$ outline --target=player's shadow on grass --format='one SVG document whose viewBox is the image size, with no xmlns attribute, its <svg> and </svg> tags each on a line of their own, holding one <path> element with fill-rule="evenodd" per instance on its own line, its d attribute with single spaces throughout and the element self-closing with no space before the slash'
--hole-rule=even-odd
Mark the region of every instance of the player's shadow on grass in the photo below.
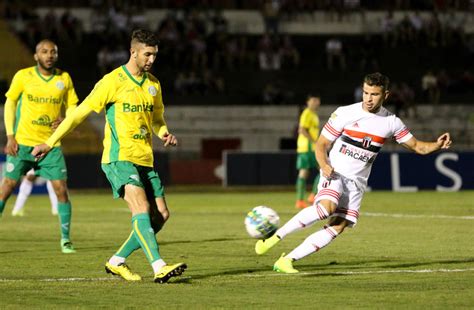
<svg viewBox="0 0 474 310">
<path fill-rule="evenodd" d="M 179 284 L 186 283 L 191 284 L 193 280 L 201 280 L 211 278 L 227 276 L 249 275 L 255 272 L 271 271 L 271 267 L 265 266 L 266 267 L 254 268 L 248 268 L 229 270 L 224 271 L 205 274 L 194 275 L 187 277 L 185 276 L 181 278 L 177 278 L 168 283 L 181 283 Z"/>
</svg>

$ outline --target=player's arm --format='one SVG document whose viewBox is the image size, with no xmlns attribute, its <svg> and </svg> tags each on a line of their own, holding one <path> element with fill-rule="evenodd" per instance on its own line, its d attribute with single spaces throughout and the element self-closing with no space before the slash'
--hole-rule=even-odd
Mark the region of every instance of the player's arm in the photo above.
<svg viewBox="0 0 474 310">
<path fill-rule="evenodd" d="M 86 119 L 86 118 L 93 110 L 88 104 L 82 104 L 72 111 L 61 123 L 55 131 L 46 142 L 46 143 L 35 146 L 32 152 L 32 155 L 38 158 L 44 157 L 59 140 L 60 140 Z"/>
<path fill-rule="evenodd" d="M 401 143 L 404 147 L 418 154 L 425 155 L 437 151 L 441 149 L 447 149 L 451 146 L 452 142 L 451 138 L 449 133 L 444 133 L 437 138 L 437 141 L 431 142 L 427 142 L 419 140 L 414 137 L 410 138 L 408 141 Z"/>
<path fill-rule="evenodd" d="M 307 128 L 304 127 L 300 125 L 298 129 L 298 133 L 302 135 L 308 139 L 310 141 L 314 143 L 316 143 L 316 140 L 313 140 L 313 139 L 310 134 Z"/>
<path fill-rule="evenodd" d="M 316 158 L 320 167 L 322 171 L 323 176 L 326 178 L 330 178 L 334 171 L 334 168 L 330 165 L 328 155 L 329 150 L 331 149 L 332 145 L 333 142 L 328 139 L 323 135 L 322 136 L 321 134 L 316 143 L 315 152 Z"/>
<path fill-rule="evenodd" d="M 15 156 L 17 155 L 18 145 L 14 136 L 15 110 L 16 112 L 17 101 L 7 98 L 4 107 L 4 122 L 6 131 L 7 139 L 7 143 L 4 149 L 5 154 Z"/>
<path fill-rule="evenodd" d="M 154 132 L 163 142 L 165 147 L 169 145 L 174 146 L 176 146 L 178 143 L 177 139 L 173 134 L 169 133 L 166 123 L 164 119 L 163 109 L 155 109 L 154 114 L 153 112 L 152 127 Z"/>
</svg>

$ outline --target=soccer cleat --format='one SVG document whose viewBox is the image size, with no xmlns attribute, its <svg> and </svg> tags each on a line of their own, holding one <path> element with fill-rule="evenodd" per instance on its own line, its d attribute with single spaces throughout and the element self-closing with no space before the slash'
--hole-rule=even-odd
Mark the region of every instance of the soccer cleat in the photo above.
<svg viewBox="0 0 474 310">
<path fill-rule="evenodd" d="M 292 265 L 293 260 L 290 258 L 285 257 L 285 253 L 283 253 L 280 258 L 276 261 L 273 267 L 273 270 L 278 272 L 290 274 L 298 273 L 299 271 L 293 268 L 293 263 Z"/>
<path fill-rule="evenodd" d="M 258 240 L 255 245 L 255 250 L 256 254 L 261 255 L 265 253 L 271 248 L 277 244 L 281 239 L 275 234 L 273 236 L 267 239 L 263 240 Z"/>
<path fill-rule="evenodd" d="M 174 277 L 179 276 L 187 269 L 187 265 L 184 263 L 176 263 L 178 264 L 170 265 L 166 265 L 161 268 L 159 273 L 155 274 L 154 281 L 156 283 L 166 283 L 170 278 Z"/>
<path fill-rule="evenodd" d="M 51 214 L 54 216 L 58 215 L 58 210 L 56 209 L 51 209 Z"/>
<path fill-rule="evenodd" d="M 107 262 L 105 265 L 105 271 L 113 275 L 117 275 L 128 281 L 140 281 L 142 280 L 141 276 L 137 274 L 132 272 L 128 266 L 124 263 L 122 263 L 117 266 L 115 266 Z"/>
<path fill-rule="evenodd" d="M 61 247 L 62 253 L 68 254 L 72 253 L 76 253 L 76 250 L 75 250 L 73 245 L 71 241 L 67 239 L 62 239 L 61 242 Z"/>
<path fill-rule="evenodd" d="M 307 207 L 308 207 L 308 205 L 306 201 L 302 200 L 297 200 L 295 206 L 298 209 L 303 209 Z"/>
<path fill-rule="evenodd" d="M 15 210 L 13 210 L 11 214 L 14 217 L 23 217 L 25 215 L 24 210 L 25 209 L 21 209 L 17 211 Z"/>
<path fill-rule="evenodd" d="M 313 204 L 315 199 L 316 195 L 315 193 L 310 193 L 307 199 L 308 203 L 311 205 Z"/>
</svg>

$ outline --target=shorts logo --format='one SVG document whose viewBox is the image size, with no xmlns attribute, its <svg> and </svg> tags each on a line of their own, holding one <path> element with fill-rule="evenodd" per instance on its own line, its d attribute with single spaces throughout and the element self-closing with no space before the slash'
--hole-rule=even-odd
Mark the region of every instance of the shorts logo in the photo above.
<svg viewBox="0 0 474 310">
<path fill-rule="evenodd" d="M 154 86 L 150 86 L 148 89 L 148 92 L 153 96 L 155 96 L 157 94 L 157 90 Z"/>
<path fill-rule="evenodd" d="M 56 83 L 56 87 L 60 90 L 62 90 L 66 87 L 65 86 L 63 81 L 59 81 Z"/>
<path fill-rule="evenodd" d="M 330 186 L 331 180 L 327 180 L 323 182 L 322 185 L 323 188 L 328 188 L 326 187 Z"/>
<path fill-rule="evenodd" d="M 6 166 L 6 171 L 10 173 L 11 172 L 15 169 L 15 165 L 12 163 L 7 163 Z"/>
<path fill-rule="evenodd" d="M 367 136 L 365 137 L 364 137 L 362 142 L 362 146 L 367 149 L 368 148 L 372 145 L 371 144 L 372 138 Z"/>
</svg>

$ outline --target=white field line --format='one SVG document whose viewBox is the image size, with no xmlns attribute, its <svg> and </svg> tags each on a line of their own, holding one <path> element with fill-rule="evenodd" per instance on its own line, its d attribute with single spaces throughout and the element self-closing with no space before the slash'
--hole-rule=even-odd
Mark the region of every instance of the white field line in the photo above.
<svg viewBox="0 0 474 310">
<path fill-rule="evenodd" d="M 452 273 L 469 272 L 473 272 L 474 268 L 468 268 L 466 269 L 432 269 L 412 270 L 408 269 L 402 270 L 384 270 L 362 271 L 332 271 L 310 272 L 302 272 L 295 274 L 274 273 L 268 274 L 251 274 L 245 276 L 247 277 L 255 277 L 278 276 L 290 276 L 321 275 L 321 276 L 328 275 L 364 275 L 377 274 L 408 273 Z"/>
<path fill-rule="evenodd" d="M 438 215 L 427 215 L 405 214 L 397 214 L 377 213 L 367 212 L 363 212 L 360 214 L 364 216 L 379 217 L 383 217 L 404 218 L 425 218 L 446 219 L 453 219 L 470 220 L 474 220 L 474 216 L 460 216 Z"/>
<path fill-rule="evenodd" d="M 384 270 L 362 271 L 332 271 L 310 272 L 302 272 L 292 275 L 281 273 L 250 274 L 240 275 L 217 275 L 214 277 L 225 278 L 246 277 L 251 278 L 255 278 L 273 276 L 306 276 L 310 275 L 314 276 L 321 275 L 319 276 L 332 275 L 359 275 L 382 274 L 391 274 L 396 273 L 400 274 L 423 273 L 451 273 L 474 272 L 474 268 L 458 269 L 432 269 L 412 270 L 408 269 L 402 270 Z M 0 283 L 13 282 L 86 282 L 121 281 L 117 278 L 101 278 L 55 278 L 33 279 L 0 279 Z M 186 277 L 182 277 L 179 279 L 192 279 L 191 275 Z"/>
</svg>

